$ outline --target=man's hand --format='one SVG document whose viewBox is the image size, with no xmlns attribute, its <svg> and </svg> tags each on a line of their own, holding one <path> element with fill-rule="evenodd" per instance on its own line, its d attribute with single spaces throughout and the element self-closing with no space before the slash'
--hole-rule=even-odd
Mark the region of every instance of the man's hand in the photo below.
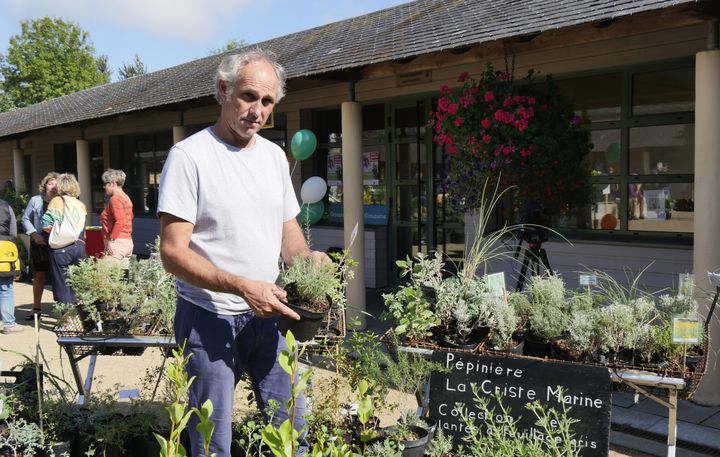
<svg viewBox="0 0 720 457">
<path fill-rule="evenodd" d="M 246 302 L 258 317 L 268 317 L 276 315 L 283 315 L 295 320 L 299 320 L 300 316 L 283 303 L 286 299 L 286 292 L 274 284 L 269 282 L 252 280 L 244 280 L 241 289 L 243 291 L 242 296 Z"/>
<path fill-rule="evenodd" d="M 320 251 L 311 251 L 309 255 L 314 261 L 315 263 L 319 265 L 332 263 L 333 262 L 331 258 L 324 252 Z"/>
<path fill-rule="evenodd" d="M 32 240 L 38 245 L 43 245 L 47 244 L 44 238 L 37 232 L 33 232 L 31 235 Z"/>
</svg>

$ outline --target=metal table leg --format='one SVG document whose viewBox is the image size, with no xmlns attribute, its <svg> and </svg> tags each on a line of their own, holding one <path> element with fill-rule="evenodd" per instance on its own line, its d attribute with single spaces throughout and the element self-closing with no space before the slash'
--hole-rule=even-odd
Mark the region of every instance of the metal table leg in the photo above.
<svg viewBox="0 0 720 457">
<path fill-rule="evenodd" d="M 85 393 L 84 384 L 77 364 L 79 360 L 75 356 L 72 349 L 72 346 L 66 346 L 63 346 L 68 355 L 70 365 L 72 372 L 76 385 L 78 392 L 80 398 L 84 398 Z"/>
<path fill-rule="evenodd" d="M 672 388 L 668 389 L 669 395 L 668 422 L 668 439 L 667 443 L 668 447 L 667 457 L 675 457 L 676 451 L 677 420 L 677 408 L 678 404 L 677 391 L 676 389 Z"/>
</svg>

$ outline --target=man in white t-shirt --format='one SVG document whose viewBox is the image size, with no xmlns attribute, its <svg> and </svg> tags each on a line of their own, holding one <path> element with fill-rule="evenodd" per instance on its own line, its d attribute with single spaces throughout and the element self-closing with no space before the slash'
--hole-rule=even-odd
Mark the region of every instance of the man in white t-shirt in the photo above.
<svg viewBox="0 0 720 457">
<path fill-rule="evenodd" d="M 165 268 L 177 276 L 178 299 L 175 320 L 175 336 L 179 344 L 186 342 L 186 351 L 193 354 L 188 363 L 188 373 L 196 378 L 190 389 L 190 406 L 200 406 L 207 398 L 213 402 L 215 429 L 210 449 L 219 457 L 230 456 L 231 419 L 235 386 L 242 372 L 249 375 L 261 411 L 271 399 L 282 405 L 274 416 L 280 423 L 287 417 L 284 404 L 290 393 L 290 378 L 278 365 L 277 354 L 286 347 L 284 337 L 277 331 L 275 315 L 300 318 L 284 304 L 285 292 L 276 285 L 279 256 L 288 264 L 295 255 L 313 256 L 319 262 L 331 261 L 323 252 L 310 251 L 295 217 L 300 211 L 289 174 L 288 163 L 282 148 L 256 134 L 284 94 L 284 71 L 271 53 L 257 49 L 226 57 L 219 65 L 216 76 L 216 97 L 221 106 L 221 115 L 214 125 L 176 144 L 170 151 L 161 176 L 158 205 L 161 230 L 160 252 Z M 197 419 L 193 418 L 189 427 L 193 456 L 203 455 L 202 439 L 195 429 Z M 301 427 L 305 401 L 301 397 L 295 426 Z"/>
</svg>

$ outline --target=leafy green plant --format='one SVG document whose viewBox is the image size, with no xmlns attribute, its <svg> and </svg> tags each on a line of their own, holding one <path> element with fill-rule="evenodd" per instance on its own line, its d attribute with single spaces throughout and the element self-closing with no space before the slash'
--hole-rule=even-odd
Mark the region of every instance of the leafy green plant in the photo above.
<svg viewBox="0 0 720 457">
<path fill-rule="evenodd" d="M 132 316 L 134 329 L 142 322 L 158 322 L 157 332 L 172 334 L 176 302 L 175 276 L 166 271 L 158 254 L 159 250 L 159 236 L 153 244 L 149 244 L 150 254 L 149 258 L 131 262 L 129 273 L 129 286 L 127 292 L 121 299 L 126 308 L 136 310 Z"/>
<path fill-rule="evenodd" d="M 429 443 L 426 449 L 425 455 L 428 457 L 452 457 L 453 443 L 451 438 L 445 435 L 441 428 L 437 429 L 433 438 Z"/>
<path fill-rule="evenodd" d="M 29 422 L 22 418 L 16 418 L 12 419 L 5 419 L 3 428 L 0 432 L 0 449 L 10 449 L 15 457 L 20 451 L 22 456 L 33 457 L 44 448 L 43 443 L 44 441 L 42 432 L 37 424 L 33 422 Z"/>
<path fill-rule="evenodd" d="M 122 298 L 127 292 L 129 286 L 124 277 L 124 271 L 120 263 L 99 260 L 89 257 L 82 260 L 77 264 L 69 266 L 67 273 L 67 283 L 73 290 L 82 309 L 90 316 L 94 318 L 99 310 L 97 305 L 102 303 L 106 311 L 118 311 L 122 309 Z"/>
<path fill-rule="evenodd" d="M 321 263 L 310 257 L 295 256 L 290 266 L 283 266 L 280 273 L 280 285 L 288 291 L 289 299 L 295 294 L 300 303 L 327 303 L 328 297 L 331 303 L 344 309 L 346 298 L 344 292 L 348 280 L 353 278 L 353 272 L 350 268 L 357 264 L 350 256 L 348 248 L 339 254 L 333 254 L 334 262 Z"/>
<path fill-rule="evenodd" d="M 382 297 L 387 308 L 384 318 L 392 318 L 396 323 L 394 330 L 397 335 L 404 337 L 411 341 L 420 341 L 425 340 L 432 335 L 432 330 L 439 325 L 440 320 L 436 315 L 424 292 L 417 286 L 408 286 L 400 289 L 396 292 L 383 294 Z"/>
<path fill-rule="evenodd" d="M 492 342 L 495 348 L 502 350 L 516 346 L 518 344 L 513 339 L 513 335 L 518 329 L 521 321 L 513 304 L 499 297 L 493 297 L 487 302 L 495 319 L 495 325 L 492 330 Z"/>
<path fill-rule="evenodd" d="M 290 376 L 291 388 L 291 394 L 285 405 L 288 417 L 284 422 L 277 427 L 271 423 L 266 425 L 261 434 L 263 441 L 276 457 L 294 457 L 299 444 L 300 431 L 294 429 L 297 399 L 306 386 L 311 374 L 309 370 L 299 373 L 299 358 L 303 353 L 306 346 L 299 350 L 299 345 L 291 331 L 287 331 L 286 338 L 287 349 L 281 351 L 278 360 L 279 365 Z"/>
<path fill-rule="evenodd" d="M 528 318 L 531 333 L 542 341 L 549 341 L 554 337 L 559 336 L 568 330 L 570 322 L 570 313 L 566 305 L 564 283 L 560 277 L 552 275 L 536 276 L 531 278 L 528 290 L 531 304 Z"/>
<path fill-rule="evenodd" d="M 255 411 L 255 413 L 248 415 L 239 421 L 233 421 L 232 427 L 233 431 L 233 444 L 237 446 L 248 456 L 255 455 L 263 455 L 267 450 L 262 439 L 262 430 L 267 424 L 265 419 L 259 411 Z"/>
<path fill-rule="evenodd" d="M 184 344 L 181 348 L 173 349 L 173 360 L 168 366 L 166 373 L 174 389 L 174 402 L 166 407 L 170 420 L 170 430 L 168 439 L 155 432 L 154 434 L 161 448 L 160 457 L 184 457 L 188 454 L 180 441 L 181 432 L 186 428 L 188 422 L 193 414 L 197 414 L 199 418 L 198 431 L 202 435 L 205 453 L 209 457 L 214 457 L 215 453 L 209 455 L 208 451 L 214 426 L 210 420 L 212 412 L 212 403 L 207 399 L 199 408 L 187 409 L 187 395 L 190 387 L 195 377 L 189 377 L 186 368 L 192 354 L 184 356 Z"/>
<path fill-rule="evenodd" d="M 471 386 L 473 394 L 473 402 L 479 411 L 476 417 L 486 418 L 479 425 L 463 405 L 458 403 L 455 409 L 466 426 L 467 433 L 462 439 L 465 445 L 457 454 L 475 457 L 572 457 L 580 455 L 581 450 L 574 445 L 572 425 L 578 421 L 567 416 L 570 410 L 563 402 L 562 410 L 547 408 L 536 401 L 527 404 L 526 408 L 537 418 L 535 424 L 545 436 L 541 438 L 535 434 L 519 433 L 517 426 L 519 419 L 514 419 L 511 415 L 511 410 L 503 404 L 501 395 L 497 393 L 494 397 L 499 409 L 490 406 L 490 398 L 480 395 L 478 386 L 474 382 Z"/>
</svg>

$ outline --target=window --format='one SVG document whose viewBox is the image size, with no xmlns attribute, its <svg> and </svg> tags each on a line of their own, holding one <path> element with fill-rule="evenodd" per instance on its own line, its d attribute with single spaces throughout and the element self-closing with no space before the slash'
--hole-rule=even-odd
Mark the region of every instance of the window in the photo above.
<svg viewBox="0 0 720 457">
<path fill-rule="evenodd" d="M 117 136 L 110 137 L 110 158 L 111 168 L 123 170 L 127 175 L 124 190 L 133 202 L 133 212 L 136 217 L 155 217 L 160 174 L 169 150 L 172 145 L 172 130 L 162 132 Z"/>
<path fill-rule="evenodd" d="M 683 61 L 650 65 L 642 68 L 628 68 L 599 75 L 580 77 L 558 81 L 560 93 L 570 98 L 577 112 L 590 121 L 589 127 L 592 149 L 587 159 L 591 173 L 592 197 L 589 206 L 571 214 L 565 214 L 554 221 L 554 225 L 561 228 L 632 234 L 663 232 L 679 235 L 693 233 L 694 182 L 694 62 Z"/>
<path fill-rule="evenodd" d="M 386 175 L 387 155 L 385 141 L 385 104 L 374 104 L 362 106 L 363 198 L 366 208 L 366 225 L 372 225 L 373 221 L 383 221 L 383 217 L 374 218 L 374 211 L 383 216 L 388 210 L 379 207 L 388 204 Z M 310 173 L 325 178 L 328 184 L 327 198 L 329 215 L 326 221 L 330 224 L 342 225 L 342 206 L 343 198 L 341 114 L 340 109 L 317 110 L 313 114 L 313 130 L 316 134 L 318 145 L 312 161 L 312 170 L 303 169 L 303 177 Z M 369 207 L 376 205 L 376 209 Z"/>
</svg>

